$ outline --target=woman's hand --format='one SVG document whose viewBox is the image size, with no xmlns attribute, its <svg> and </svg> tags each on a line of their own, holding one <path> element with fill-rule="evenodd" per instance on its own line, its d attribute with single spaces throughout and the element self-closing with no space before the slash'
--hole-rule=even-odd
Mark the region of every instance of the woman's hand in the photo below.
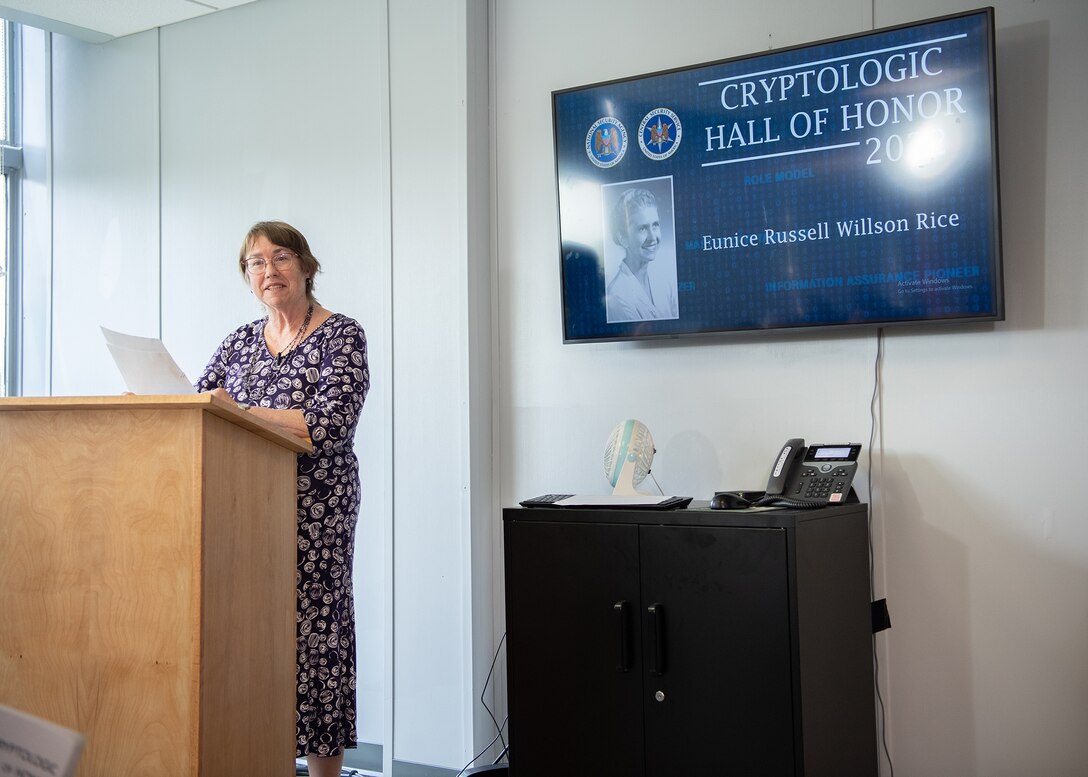
<svg viewBox="0 0 1088 777">
<path fill-rule="evenodd" d="M 217 387 L 208 392 L 212 395 L 230 403 L 235 403 L 234 399 L 223 387 Z"/>
</svg>

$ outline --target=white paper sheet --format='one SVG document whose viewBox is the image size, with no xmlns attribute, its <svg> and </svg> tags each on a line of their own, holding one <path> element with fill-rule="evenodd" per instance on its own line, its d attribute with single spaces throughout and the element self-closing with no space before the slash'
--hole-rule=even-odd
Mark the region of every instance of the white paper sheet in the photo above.
<svg viewBox="0 0 1088 777">
<path fill-rule="evenodd" d="M 136 394 L 153 395 L 175 395 L 196 393 L 192 384 L 159 339 L 128 335 L 101 327 L 107 346 L 123 378 L 128 390 Z"/>
<path fill-rule="evenodd" d="M 671 496 L 637 495 L 575 495 L 556 502 L 557 505 L 568 507 L 583 506 L 623 506 L 656 505 L 675 498 Z"/>
<path fill-rule="evenodd" d="M 79 733 L 58 725 L 52 722 L 0 704 L 0 741 L 6 746 L 0 747 L 0 775 L 26 775 L 30 777 L 69 777 L 74 773 L 84 746 L 84 737 Z"/>
</svg>

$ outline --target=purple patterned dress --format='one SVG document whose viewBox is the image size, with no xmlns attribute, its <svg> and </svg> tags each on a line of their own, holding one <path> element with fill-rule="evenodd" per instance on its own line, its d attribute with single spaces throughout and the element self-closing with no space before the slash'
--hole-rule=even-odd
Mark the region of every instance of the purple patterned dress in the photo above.
<svg viewBox="0 0 1088 777">
<path fill-rule="evenodd" d="M 277 409 L 302 409 L 314 446 L 314 454 L 298 454 L 297 477 L 298 550 L 297 555 L 297 664 L 296 755 L 330 756 L 356 746 L 356 668 L 354 603 L 352 587 L 353 556 L 360 490 L 357 458 L 352 448 L 357 423 L 369 385 L 365 332 L 356 321 L 335 312 L 280 361 L 268 350 L 263 336 L 264 318 L 238 328 L 223 341 L 195 385 L 200 393 L 222 386 L 237 402 Z"/>
</svg>

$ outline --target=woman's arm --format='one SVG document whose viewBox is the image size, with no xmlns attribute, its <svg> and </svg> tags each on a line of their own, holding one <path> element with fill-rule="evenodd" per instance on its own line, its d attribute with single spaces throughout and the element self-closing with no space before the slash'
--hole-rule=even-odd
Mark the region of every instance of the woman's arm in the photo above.
<svg viewBox="0 0 1088 777">
<path fill-rule="evenodd" d="M 351 448 L 360 412 L 369 388 L 369 373 L 365 333 L 355 320 L 343 318 L 325 342 L 320 365 L 313 365 L 318 375 L 314 393 L 304 403 L 304 420 L 315 449 L 327 452 Z"/>
<path fill-rule="evenodd" d="M 310 443 L 310 436 L 302 409 L 275 409 L 256 406 L 248 406 L 247 412 L 270 423 L 284 431 Z M 235 403 L 235 399 L 222 387 L 213 388 L 209 393 L 231 403 Z"/>
<path fill-rule="evenodd" d="M 310 435 L 302 409 L 276 409 L 254 406 L 249 408 L 247 412 L 271 423 L 285 431 L 310 443 Z"/>
</svg>

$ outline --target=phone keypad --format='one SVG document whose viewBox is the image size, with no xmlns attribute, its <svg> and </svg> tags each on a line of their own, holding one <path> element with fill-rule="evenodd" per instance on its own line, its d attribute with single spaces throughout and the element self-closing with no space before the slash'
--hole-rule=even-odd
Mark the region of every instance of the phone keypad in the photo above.
<svg viewBox="0 0 1088 777">
<path fill-rule="evenodd" d="M 803 491 L 803 497 L 807 499 L 820 499 L 835 502 L 842 501 L 844 491 L 848 484 L 849 471 L 844 467 L 838 467 L 828 473 L 831 467 L 823 468 L 826 475 L 813 468 L 806 467 L 801 474 L 803 481 L 799 491 Z"/>
</svg>

